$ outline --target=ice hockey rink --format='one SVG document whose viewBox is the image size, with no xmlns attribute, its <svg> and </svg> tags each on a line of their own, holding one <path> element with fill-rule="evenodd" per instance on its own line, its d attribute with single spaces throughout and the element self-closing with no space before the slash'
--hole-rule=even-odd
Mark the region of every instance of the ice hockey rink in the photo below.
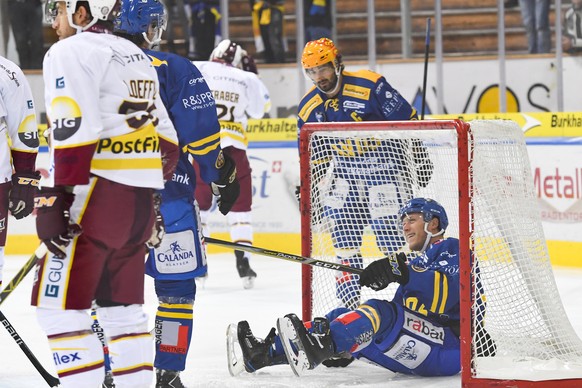
<svg viewBox="0 0 582 388">
<path fill-rule="evenodd" d="M 253 290 L 244 290 L 236 272 L 233 254 L 210 254 L 209 261 L 209 275 L 203 287 L 199 285 L 194 311 L 194 328 L 192 344 L 189 352 L 186 371 L 182 375 L 182 380 L 187 387 L 340 387 L 378 387 L 443 388 L 460 387 L 460 376 L 432 378 L 421 378 L 392 373 L 385 369 L 356 361 L 346 368 L 328 368 L 321 366 L 305 376 L 298 379 L 287 365 L 265 368 L 252 375 L 245 373 L 233 378 L 227 372 L 225 334 L 228 323 L 248 320 L 257 337 L 264 337 L 275 323 L 276 318 L 291 312 L 300 314 L 300 273 L 301 265 L 273 258 L 254 255 L 251 264 L 258 274 Z M 29 302 L 33 273 L 1 304 L 0 309 L 44 366 L 55 375 L 47 340 L 37 324 L 34 311 Z M 0 333 L 0 388 L 33 388 L 48 387 L 7 331 L 2 329 Z M 582 304 L 579 299 L 582 294 L 582 269 L 554 267 L 558 287 L 569 318 L 578 334 L 582 337 Z M 29 257 L 23 256 L 7 256 L 4 271 L 4 283 L 8 282 Z M 146 278 L 146 307 L 152 327 L 156 306 L 155 296 L 151 279 Z"/>
</svg>

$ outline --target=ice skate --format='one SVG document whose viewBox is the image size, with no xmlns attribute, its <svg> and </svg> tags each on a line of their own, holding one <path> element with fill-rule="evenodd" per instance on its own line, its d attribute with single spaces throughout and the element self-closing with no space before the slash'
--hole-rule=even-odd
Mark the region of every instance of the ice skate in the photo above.
<svg viewBox="0 0 582 388">
<path fill-rule="evenodd" d="M 333 344 L 329 330 L 329 322 L 326 320 L 321 320 L 319 326 L 318 333 L 309 333 L 306 329 L 302 321 L 294 314 L 289 314 L 284 317 L 277 320 L 277 328 L 289 363 L 294 373 L 298 376 L 303 375 L 306 370 L 313 369 L 323 361 L 334 355 Z"/>
<path fill-rule="evenodd" d="M 236 264 L 237 270 L 243 282 L 243 287 L 246 289 L 250 289 L 254 287 L 254 281 L 257 276 L 256 272 L 250 267 L 249 260 L 248 258 L 243 256 L 243 252 L 239 251 L 235 251 L 236 257 Z"/>
<path fill-rule="evenodd" d="M 186 388 L 182 383 L 179 375 L 179 371 L 164 370 L 158 369 L 156 371 L 156 383 L 155 388 Z"/>
<path fill-rule="evenodd" d="M 244 371 L 251 373 L 266 366 L 282 364 L 285 360 L 282 356 L 275 360 L 272 355 L 271 348 L 273 344 L 276 330 L 272 328 L 267 337 L 263 340 L 254 336 L 247 321 L 242 321 L 237 324 L 230 324 L 227 330 L 227 352 L 229 373 L 234 377 Z"/>
<path fill-rule="evenodd" d="M 111 371 L 107 371 L 105 375 L 105 376 L 104 380 L 102 384 L 102 388 L 115 388 L 114 380 L 113 379 L 112 373 Z"/>
</svg>

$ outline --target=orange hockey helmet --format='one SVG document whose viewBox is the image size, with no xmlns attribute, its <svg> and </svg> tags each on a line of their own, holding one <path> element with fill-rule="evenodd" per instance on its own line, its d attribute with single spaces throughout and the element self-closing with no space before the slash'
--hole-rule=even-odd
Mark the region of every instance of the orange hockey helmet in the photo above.
<svg viewBox="0 0 582 388">
<path fill-rule="evenodd" d="M 307 69 L 323 65 L 329 62 L 333 62 L 334 68 L 339 67 L 341 60 L 341 56 L 333 41 L 327 38 L 320 38 L 320 39 L 308 42 L 305 46 L 302 54 L 301 61 L 303 68 Z"/>
</svg>

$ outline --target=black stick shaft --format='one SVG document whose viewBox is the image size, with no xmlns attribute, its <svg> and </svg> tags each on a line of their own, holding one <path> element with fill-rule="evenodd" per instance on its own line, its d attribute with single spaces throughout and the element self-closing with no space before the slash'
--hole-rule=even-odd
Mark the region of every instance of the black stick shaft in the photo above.
<svg viewBox="0 0 582 388">
<path fill-rule="evenodd" d="M 47 249 L 45 245 L 41 243 L 35 252 L 13 278 L 0 293 L 0 303 L 1 305 L 4 301 L 14 290 L 22 281 L 26 276 L 34 267 L 39 259 L 41 258 L 47 253 Z"/>
<path fill-rule="evenodd" d="M 354 268 L 349 266 L 301 256 L 275 251 L 254 246 L 245 245 L 231 242 L 208 237 L 203 238 L 208 243 L 236 250 L 244 251 L 257 254 L 276 258 L 317 267 L 335 270 L 356 274 L 360 274 L 364 271 L 358 268 Z"/>
<path fill-rule="evenodd" d="M 16 331 L 12 325 L 7 319 L 5 315 L 0 310 L 0 321 L 5 328 L 21 349 L 39 373 L 47 383 L 51 387 L 56 387 L 60 385 L 59 379 L 51 375 L 42 365 L 34 355 L 24 341 Z"/>
</svg>

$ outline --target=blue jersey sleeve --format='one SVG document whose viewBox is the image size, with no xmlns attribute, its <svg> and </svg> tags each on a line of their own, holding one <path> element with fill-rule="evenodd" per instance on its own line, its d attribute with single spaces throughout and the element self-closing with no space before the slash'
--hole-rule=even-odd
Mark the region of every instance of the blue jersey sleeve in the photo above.
<svg viewBox="0 0 582 388">
<path fill-rule="evenodd" d="M 212 182 L 220 178 L 216 163 L 220 150 L 220 127 L 217 116 L 215 102 L 211 92 L 205 80 L 197 67 L 185 58 L 172 54 L 147 50 L 146 52 L 150 57 L 159 77 L 161 88 L 160 94 L 178 134 L 179 143 L 182 151 L 193 156 L 199 165 L 202 178 L 207 182 Z"/>
<path fill-rule="evenodd" d="M 370 104 L 373 105 L 379 116 L 388 121 L 403 120 L 418 119 L 416 111 L 400 93 L 390 85 L 384 77 L 380 77 L 377 81 L 370 99 Z"/>
</svg>

